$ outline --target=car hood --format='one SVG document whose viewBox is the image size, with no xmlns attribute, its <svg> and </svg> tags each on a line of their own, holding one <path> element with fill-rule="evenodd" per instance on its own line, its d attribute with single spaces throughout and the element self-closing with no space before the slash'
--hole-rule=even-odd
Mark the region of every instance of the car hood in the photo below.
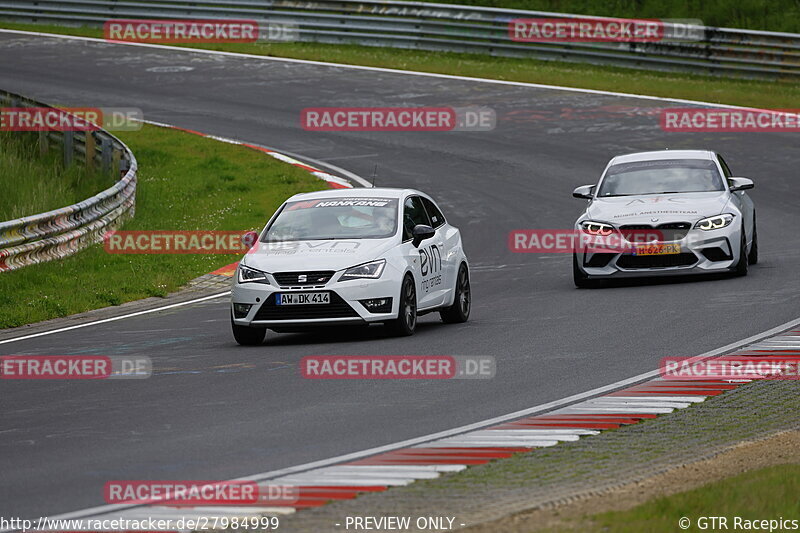
<svg viewBox="0 0 800 533">
<path fill-rule="evenodd" d="M 694 222 L 703 218 L 716 215 L 722 213 L 728 202 L 728 193 L 724 191 L 717 192 L 686 193 L 653 195 L 642 195 L 595 199 L 586 210 L 586 218 L 602 222 L 609 222 L 613 224 L 658 224 L 683 221 Z"/>
<path fill-rule="evenodd" d="M 379 258 L 396 244 L 394 238 L 388 239 L 330 240 L 295 241 L 275 243 L 266 243 L 260 242 L 243 257 L 242 264 L 270 273 L 287 271 L 340 270 Z"/>
</svg>

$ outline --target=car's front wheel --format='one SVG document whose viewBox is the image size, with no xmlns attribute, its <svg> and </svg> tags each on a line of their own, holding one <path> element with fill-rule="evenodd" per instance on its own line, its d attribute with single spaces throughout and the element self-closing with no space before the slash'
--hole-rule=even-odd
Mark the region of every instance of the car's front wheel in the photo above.
<svg viewBox="0 0 800 533">
<path fill-rule="evenodd" d="M 735 276 L 747 276 L 749 263 L 748 258 L 745 233 L 744 226 L 742 226 L 741 231 L 740 245 L 739 258 L 737 264 L 733 269 Z"/>
<path fill-rule="evenodd" d="M 574 283 L 577 288 L 593 288 L 598 285 L 597 281 L 589 279 L 588 275 L 581 270 L 578 265 L 578 258 L 577 254 L 573 253 L 573 277 Z"/>
<path fill-rule="evenodd" d="M 748 255 L 748 262 L 750 265 L 754 265 L 758 263 L 758 237 L 756 220 L 754 212 L 753 227 L 753 238 L 750 251 Z"/>
<path fill-rule="evenodd" d="M 231 326 L 233 335 L 237 343 L 241 345 L 252 346 L 262 344 L 266 334 L 266 329 L 246 326 L 237 325 L 231 317 Z"/>
<path fill-rule="evenodd" d="M 408 336 L 413 335 L 416 327 L 417 319 L 417 305 L 416 292 L 414 280 L 411 275 L 406 275 L 402 283 L 399 302 L 398 318 L 387 323 L 389 330 L 394 334 L 400 336 Z"/>
<path fill-rule="evenodd" d="M 466 265 L 462 264 L 459 270 L 456 282 L 454 303 L 449 307 L 440 311 L 440 316 L 443 322 L 448 323 L 462 323 L 467 321 L 469 317 L 471 308 L 471 291 L 470 286 L 469 273 Z"/>
</svg>

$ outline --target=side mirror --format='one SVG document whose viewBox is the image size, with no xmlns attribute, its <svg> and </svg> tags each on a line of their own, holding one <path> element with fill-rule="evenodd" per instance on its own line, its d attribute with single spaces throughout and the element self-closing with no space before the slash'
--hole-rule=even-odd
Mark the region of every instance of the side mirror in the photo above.
<svg viewBox="0 0 800 533">
<path fill-rule="evenodd" d="M 729 187 L 732 192 L 744 190 L 753 189 L 754 187 L 754 183 L 751 179 L 743 177 L 728 177 Z"/>
<path fill-rule="evenodd" d="M 592 199 L 595 185 L 585 185 L 575 189 L 572 194 L 574 198 L 587 199 Z"/>
<path fill-rule="evenodd" d="M 435 235 L 435 231 L 431 226 L 419 224 L 414 227 L 412 232 L 413 238 L 412 242 L 415 247 L 419 247 L 420 243 L 425 240 L 431 238 Z"/>
<path fill-rule="evenodd" d="M 249 231 L 243 234 L 241 239 L 242 243 L 246 249 L 250 249 L 257 243 L 259 236 L 258 232 L 253 231 Z"/>
</svg>

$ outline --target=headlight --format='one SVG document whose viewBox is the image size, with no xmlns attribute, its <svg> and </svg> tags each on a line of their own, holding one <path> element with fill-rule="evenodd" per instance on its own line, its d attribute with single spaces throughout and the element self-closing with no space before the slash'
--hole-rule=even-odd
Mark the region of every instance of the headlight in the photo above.
<svg viewBox="0 0 800 533">
<path fill-rule="evenodd" d="M 609 224 L 599 222 L 591 221 L 585 221 L 581 223 L 582 230 L 591 235 L 608 236 L 615 232 L 614 227 Z"/>
<path fill-rule="evenodd" d="M 349 268 L 345 271 L 340 280 L 356 279 L 360 278 L 375 279 L 379 278 L 384 270 L 386 262 L 385 259 L 378 260 L 369 262 Z"/>
<path fill-rule="evenodd" d="M 694 227 L 705 231 L 719 229 L 723 228 L 731 224 L 734 218 L 734 214 L 723 214 L 703 219 L 697 222 Z"/>
<path fill-rule="evenodd" d="M 265 284 L 270 284 L 268 279 L 266 273 L 240 264 L 237 270 L 238 283 L 242 283 L 255 282 Z"/>
</svg>

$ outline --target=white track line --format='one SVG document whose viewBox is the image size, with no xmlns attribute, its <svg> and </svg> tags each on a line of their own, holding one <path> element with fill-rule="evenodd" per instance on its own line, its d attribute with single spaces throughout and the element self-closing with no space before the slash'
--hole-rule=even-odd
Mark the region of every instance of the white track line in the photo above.
<svg viewBox="0 0 800 533">
<path fill-rule="evenodd" d="M 644 398 L 652 398 L 654 400 L 670 402 L 693 403 L 700 403 L 706 400 L 706 396 L 678 396 L 656 395 L 656 399 L 651 395 L 642 397 L 636 396 L 625 397 L 621 396 L 610 396 L 606 398 L 624 401 L 635 401 L 637 402 Z"/>
<path fill-rule="evenodd" d="M 4 344 L 49 335 L 82 328 L 116 321 L 166 310 L 202 302 L 218 298 L 229 295 L 230 291 L 224 292 L 187 301 L 136 312 L 70 326 L 27 335 L 4 340 L 0 340 L 0 344 Z"/>
</svg>

